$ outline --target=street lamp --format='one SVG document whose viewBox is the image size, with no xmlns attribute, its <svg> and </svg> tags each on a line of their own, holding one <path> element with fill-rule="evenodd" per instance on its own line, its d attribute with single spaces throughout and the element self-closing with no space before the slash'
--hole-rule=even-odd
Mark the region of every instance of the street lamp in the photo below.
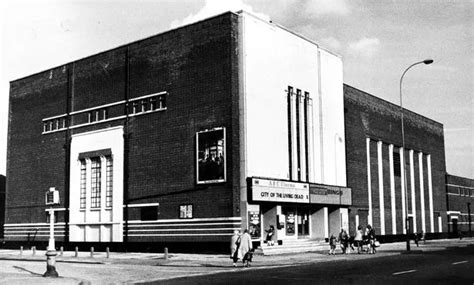
<svg viewBox="0 0 474 285">
<path fill-rule="evenodd" d="M 403 152 L 403 156 L 405 156 L 405 144 L 404 123 L 404 116 L 402 100 L 402 85 L 404 76 L 410 68 L 414 66 L 422 63 L 427 65 L 435 62 L 431 59 L 425 59 L 425 60 L 414 63 L 405 69 L 400 79 L 400 105 L 401 123 L 402 145 Z M 408 202 L 407 183 L 405 161 L 405 157 L 403 157 L 403 175 L 404 179 L 405 205 L 405 219 L 406 241 L 406 245 L 407 251 L 410 251 L 410 244 L 409 227 L 408 206 Z"/>
</svg>

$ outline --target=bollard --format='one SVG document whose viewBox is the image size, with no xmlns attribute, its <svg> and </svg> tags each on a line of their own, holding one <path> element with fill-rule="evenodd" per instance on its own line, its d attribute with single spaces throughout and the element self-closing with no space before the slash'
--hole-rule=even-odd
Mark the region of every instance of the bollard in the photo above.
<svg viewBox="0 0 474 285">
<path fill-rule="evenodd" d="M 164 249 L 164 259 L 167 260 L 168 260 L 168 249 L 166 246 Z"/>
<path fill-rule="evenodd" d="M 110 252 L 109 247 L 106 247 L 106 258 L 109 258 Z"/>
<path fill-rule="evenodd" d="M 60 248 L 60 256 L 63 256 L 64 248 L 62 245 Z"/>
<path fill-rule="evenodd" d="M 32 248 L 32 255 L 35 256 L 36 254 L 36 248 L 34 245 Z"/>
<path fill-rule="evenodd" d="M 20 255 L 23 255 L 23 246 L 20 246 Z"/>
<path fill-rule="evenodd" d="M 90 257 L 94 257 L 94 247 L 91 247 L 90 250 Z"/>
<path fill-rule="evenodd" d="M 76 245 L 75 250 L 75 257 L 78 257 L 78 248 Z"/>
</svg>

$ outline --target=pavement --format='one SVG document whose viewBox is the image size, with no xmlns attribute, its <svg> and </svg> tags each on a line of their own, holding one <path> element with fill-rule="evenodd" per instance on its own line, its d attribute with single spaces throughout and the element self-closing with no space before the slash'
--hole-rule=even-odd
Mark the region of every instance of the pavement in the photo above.
<svg viewBox="0 0 474 285">
<path fill-rule="evenodd" d="M 330 262 L 340 260 L 360 259 L 401 254 L 407 254 L 405 242 L 383 243 L 374 255 L 352 253 L 344 255 L 339 250 L 335 256 L 327 256 L 328 250 L 315 249 L 315 252 L 296 253 L 266 256 L 255 256 L 250 269 L 243 269 L 240 263 L 238 268 L 232 267 L 232 262 L 228 255 L 218 254 L 193 254 L 169 253 L 167 259 L 163 253 L 134 253 L 110 252 L 108 259 L 105 252 L 95 252 L 92 258 L 89 252 L 79 252 L 77 258 L 74 252 L 67 251 L 56 257 L 56 268 L 61 278 L 45 278 L 41 276 L 46 270 L 46 259 L 44 250 L 38 250 L 33 254 L 33 250 L 24 250 L 21 255 L 19 250 L 0 250 L 0 284 L 128 284 L 139 283 L 143 284 L 147 282 L 189 276 L 210 274 L 240 270 L 256 270 L 264 268 L 297 266 L 303 264 L 322 262 Z M 461 240 L 455 239 L 429 240 L 417 247 L 412 241 L 410 254 L 423 254 L 423 252 L 438 251 L 453 247 L 474 246 L 474 238 L 465 238 Z"/>
</svg>

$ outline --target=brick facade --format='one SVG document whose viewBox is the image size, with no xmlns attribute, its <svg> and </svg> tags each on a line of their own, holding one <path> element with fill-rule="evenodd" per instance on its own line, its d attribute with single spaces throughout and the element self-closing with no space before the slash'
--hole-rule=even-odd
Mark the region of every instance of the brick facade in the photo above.
<svg viewBox="0 0 474 285">
<path fill-rule="evenodd" d="M 385 224 L 385 232 L 387 236 L 392 235 L 391 195 L 389 153 L 389 145 L 392 144 L 396 150 L 402 146 L 400 110 L 399 106 L 380 99 L 348 85 L 344 85 L 344 98 L 347 164 L 347 185 L 352 188 L 352 204 L 350 215 L 351 230 L 355 228 L 355 215 L 359 215 L 359 224 L 365 226 L 368 222 L 367 217 L 369 208 L 368 197 L 367 137 L 370 139 L 370 175 L 372 199 L 373 223 L 379 234 L 381 229 L 380 218 L 380 199 L 379 190 L 382 185 L 384 196 L 383 200 Z M 417 231 L 421 232 L 421 223 L 420 178 L 418 154 L 422 152 L 425 216 L 426 228 L 429 233 L 430 225 L 427 162 L 427 155 L 431 156 L 432 189 L 435 232 L 439 232 L 437 218 L 441 214 L 444 232 L 446 228 L 446 205 L 444 185 L 445 160 L 443 126 L 439 123 L 404 109 L 405 142 L 406 150 L 414 150 L 413 160 L 415 189 Z M 396 233 L 401 234 L 403 229 L 402 220 L 401 177 L 394 175 L 396 215 Z M 411 180 L 409 160 L 409 156 L 407 152 L 405 158 L 406 164 L 408 203 L 411 210 Z M 382 161 L 382 175 L 379 174 L 378 159 L 378 142 L 382 143 L 381 151 Z M 380 176 L 383 182 L 379 183 Z"/>
<path fill-rule="evenodd" d="M 239 144 L 238 112 L 238 75 L 238 15 L 230 13 L 222 15 L 114 49 L 18 80 L 11 82 L 8 148 L 8 166 L 6 223 L 46 223 L 44 192 L 53 185 L 59 190 L 63 208 L 68 206 L 68 151 L 71 135 L 125 124 L 126 118 L 43 135 L 42 119 L 159 92 L 167 91 L 167 110 L 130 118 L 125 129 L 127 147 L 126 158 L 125 198 L 130 204 L 141 203 L 159 203 L 159 219 L 178 219 L 180 204 L 193 204 L 193 218 L 234 217 L 237 213 L 239 204 L 235 202 L 235 197 L 239 197 L 239 185 L 233 185 L 240 180 L 238 148 Z M 227 179 L 225 183 L 196 185 L 196 132 L 215 127 L 226 127 Z M 129 220 L 139 220 L 139 211 L 129 209 L 127 216 Z M 120 115 L 121 110 L 110 108 L 109 116 Z M 70 126 L 81 122 L 78 116 L 71 119 Z M 59 222 L 64 222 L 66 213 L 59 213 Z"/>
<path fill-rule="evenodd" d="M 446 174 L 446 189 L 448 213 L 449 214 L 448 229 L 449 233 L 453 235 L 459 235 L 460 232 L 464 235 L 469 234 L 469 230 L 474 230 L 473 224 L 474 216 L 474 179 L 472 179 Z M 471 227 L 469 227 L 469 223 L 471 223 Z"/>
</svg>

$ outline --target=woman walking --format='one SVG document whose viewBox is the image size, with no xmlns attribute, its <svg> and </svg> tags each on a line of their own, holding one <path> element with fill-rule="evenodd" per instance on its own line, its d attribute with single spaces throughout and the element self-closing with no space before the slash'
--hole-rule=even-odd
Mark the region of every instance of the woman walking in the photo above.
<svg viewBox="0 0 474 285">
<path fill-rule="evenodd" d="M 245 267 L 250 267 L 250 263 L 252 260 L 252 250 L 253 248 L 251 238 L 249 234 L 247 229 L 245 229 L 244 232 L 241 237 L 240 249 L 240 253 L 242 257 L 242 261 Z"/>
<path fill-rule="evenodd" d="M 231 253 L 230 257 L 233 261 L 233 267 L 236 267 L 236 264 L 239 259 L 242 258 L 239 248 L 241 243 L 240 232 L 237 230 L 235 230 L 234 233 L 231 238 L 231 245 L 230 243 Z"/>
</svg>

